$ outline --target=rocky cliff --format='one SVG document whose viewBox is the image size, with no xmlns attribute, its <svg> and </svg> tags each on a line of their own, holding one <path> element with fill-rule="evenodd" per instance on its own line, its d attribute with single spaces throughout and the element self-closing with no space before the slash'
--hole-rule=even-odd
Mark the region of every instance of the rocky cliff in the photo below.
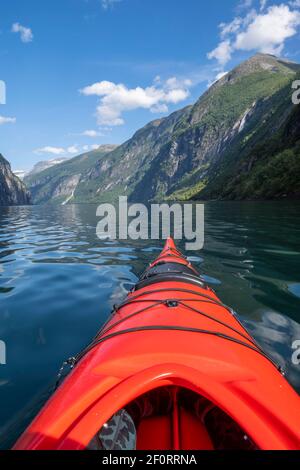
<svg viewBox="0 0 300 470">
<path fill-rule="evenodd" d="M 20 179 L 15 176 L 11 170 L 9 162 L 0 154 L 0 205 L 25 205 L 30 204 L 30 195 L 25 186 Z"/>
<path fill-rule="evenodd" d="M 25 177 L 24 181 L 31 192 L 34 204 L 41 204 L 51 202 L 58 204 L 66 204 L 76 202 L 86 202 L 80 199 L 80 193 L 79 188 L 81 184 L 81 180 L 85 181 L 85 176 L 97 162 L 107 154 L 115 150 L 117 146 L 113 145 L 102 145 L 96 150 L 86 153 L 74 158 L 66 160 L 60 163 L 47 168 L 39 172 L 32 172 Z"/>
</svg>

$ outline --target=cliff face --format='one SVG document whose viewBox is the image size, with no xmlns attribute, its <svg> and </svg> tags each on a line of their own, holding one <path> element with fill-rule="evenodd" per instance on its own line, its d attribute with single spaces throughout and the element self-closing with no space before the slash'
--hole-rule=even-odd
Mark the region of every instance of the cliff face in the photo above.
<svg viewBox="0 0 300 470">
<path fill-rule="evenodd" d="M 86 173 L 88 173 L 93 166 L 107 154 L 116 149 L 116 145 L 103 145 L 96 150 L 86 153 L 74 158 L 66 160 L 60 163 L 47 168 L 42 171 L 32 172 L 26 176 L 24 180 L 32 195 L 33 203 L 40 204 L 51 202 L 57 204 L 65 204 L 77 202 L 85 202 L 85 200 L 80 198 L 80 188 L 85 178 Z"/>
<path fill-rule="evenodd" d="M 223 166 L 216 171 L 214 182 L 196 196 L 201 199 L 206 198 L 233 199 L 237 200 L 246 199 L 267 199 L 300 198 L 300 106 L 294 106 L 288 116 L 284 115 L 288 102 L 285 107 L 279 108 L 273 119 L 262 124 L 261 129 L 261 138 L 256 140 L 254 145 L 245 145 L 242 153 L 239 158 L 236 151 L 226 156 Z"/>
<path fill-rule="evenodd" d="M 0 205 L 25 205 L 30 204 L 30 194 L 27 190 L 24 184 L 12 173 L 10 165 L 8 161 L 0 154 Z"/>
</svg>

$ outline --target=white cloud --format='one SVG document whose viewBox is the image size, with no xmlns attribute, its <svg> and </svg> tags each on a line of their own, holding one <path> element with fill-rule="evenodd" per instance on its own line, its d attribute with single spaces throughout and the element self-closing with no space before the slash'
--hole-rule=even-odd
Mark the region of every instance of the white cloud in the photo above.
<svg viewBox="0 0 300 470">
<path fill-rule="evenodd" d="M 297 33 L 297 28 L 300 24 L 300 12 L 292 11 L 287 5 L 271 6 L 266 13 L 258 15 L 256 17 L 244 32 L 240 32 L 237 36 L 233 47 L 238 50 L 247 50 L 245 51 L 257 50 L 264 53 L 280 54 L 284 48 L 285 40 L 293 36 Z"/>
<path fill-rule="evenodd" d="M 25 43 L 28 43 L 33 41 L 33 34 L 31 29 L 22 25 L 18 23 L 13 23 L 11 31 L 14 33 L 19 33 L 21 38 L 21 41 Z"/>
<path fill-rule="evenodd" d="M 233 53 L 238 50 L 249 51 L 255 51 L 277 55 L 281 54 L 285 46 L 285 41 L 297 34 L 298 29 L 300 25 L 300 12 L 292 9 L 287 4 L 274 5 L 265 10 L 267 0 L 261 0 L 260 5 L 261 11 L 251 10 L 244 18 L 238 17 L 234 18 L 232 22 L 228 23 L 222 23 L 220 26 L 220 33 L 221 41 L 217 47 L 207 55 L 209 59 L 216 59 L 223 68 L 231 58 Z M 296 2 L 300 4 L 300 0 L 293 0 Z"/>
<path fill-rule="evenodd" d="M 40 154 L 47 154 L 58 155 L 62 155 L 66 153 L 65 149 L 61 147 L 46 146 L 35 150 L 35 153 Z"/>
<path fill-rule="evenodd" d="M 0 125 L 6 124 L 9 123 L 13 124 L 16 123 L 16 118 L 14 117 L 6 117 L 0 116 Z"/>
<path fill-rule="evenodd" d="M 192 85 L 191 80 L 180 80 L 175 77 L 170 78 L 163 84 L 157 76 L 153 85 L 145 88 L 140 87 L 129 89 L 125 84 L 117 84 L 107 81 L 102 81 L 88 86 L 81 90 L 81 93 L 86 96 L 96 96 L 101 98 L 97 108 L 97 116 L 98 124 L 102 126 L 116 126 L 124 124 L 124 120 L 122 116 L 124 112 L 139 109 L 147 109 L 153 112 L 168 112 L 168 104 L 177 104 L 187 99 L 189 95 L 189 89 Z"/>
<path fill-rule="evenodd" d="M 207 55 L 209 59 L 216 59 L 221 66 L 223 66 L 227 63 L 228 63 L 231 58 L 231 57 L 233 50 L 230 40 L 225 40 L 220 43 L 216 48 Z"/>
<path fill-rule="evenodd" d="M 72 154 L 78 154 L 80 152 L 80 148 L 79 150 L 78 146 L 74 145 L 69 147 L 66 150 L 67 153 Z"/>
<path fill-rule="evenodd" d="M 85 152 L 94 151 L 92 150 L 97 150 L 100 146 L 102 144 L 94 144 L 90 145 L 85 145 L 82 147 L 82 151 Z"/>
<path fill-rule="evenodd" d="M 71 154 L 76 154 L 80 152 L 80 150 L 78 146 L 74 145 L 66 148 L 61 147 L 47 146 L 40 148 L 35 150 L 35 153 L 40 154 L 49 154 L 58 156 L 62 155 Z"/>
<path fill-rule="evenodd" d="M 87 130 L 85 131 L 80 135 L 92 138 L 97 138 L 95 137 L 103 136 L 103 134 L 102 133 L 95 130 Z"/>
<path fill-rule="evenodd" d="M 151 112 L 155 114 L 155 113 L 160 114 L 168 113 L 169 108 L 168 107 L 166 104 L 159 104 L 155 105 L 151 108 L 150 109 Z"/>
<path fill-rule="evenodd" d="M 112 7 L 117 3 L 119 3 L 123 0 L 101 0 L 103 10 L 107 10 Z"/>
<path fill-rule="evenodd" d="M 228 23 L 222 23 L 219 25 L 220 31 L 221 29 L 220 35 L 222 39 L 224 39 L 229 35 L 235 33 L 240 29 L 243 22 L 243 19 L 240 17 L 236 17 L 232 22 Z"/>
<path fill-rule="evenodd" d="M 100 144 L 93 144 L 91 145 L 87 144 L 82 146 L 74 145 L 67 147 L 62 147 L 46 146 L 35 150 L 34 153 L 37 154 L 42 155 L 40 154 L 49 155 L 54 155 L 58 157 L 69 157 L 78 155 L 83 152 L 86 152 L 97 149 L 99 148 Z"/>
<path fill-rule="evenodd" d="M 100 146 L 100 144 L 92 144 L 94 145 L 90 145 L 90 150 L 97 150 Z"/>
</svg>

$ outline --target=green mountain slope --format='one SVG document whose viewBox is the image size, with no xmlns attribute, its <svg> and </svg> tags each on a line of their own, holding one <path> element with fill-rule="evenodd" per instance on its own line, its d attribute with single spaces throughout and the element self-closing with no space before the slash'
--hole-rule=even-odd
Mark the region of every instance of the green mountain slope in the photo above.
<svg viewBox="0 0 300 470">
<path fill-rule="evenodd" d="M 36 204 L 51 202 L 59 204 L 74 202 L 74 195 L 83 175 L 99 161 L 103 157 L 117 147 L 113 145 L 103 145 L 96 150 L 86 153 L 74 158 L 65 161 L 41 172 L 28 175 L 24 180 L 31 193 L 33 201 Z"/>
<path fill-rule="evenodd" d="M 214 181 L 203 190 L 198 193 L 197 198 L 242 199 L 261 199 L 300 198 L 300 106 L 294 106 L 289 116 L 283 123 L 278 130 L 270 128 L 273 121 L 265 123 L 264 127 L 269 127 L 268 137 L 263 138 L 252 147 L 247 146 L 242 155 L 233 154 L 226 159 L 224 166 L 218 169 Z M 279 107 L 278 114 L 273 119 L 280 122 L 280 113 L 285 111 Z"/>
<path fill-rule="evenodd" d="M 256 143 L 271 136 L 276 130 L 288 117 L 292 110 L 291 93 L 291 83 L 295 78 L 295 72 L 294 67 L 268 56 L 258 55 L 243 64 L 211 88 L 191 109 L 187 127 L 183 126 L 181 132 L 173 137 L 171 142 L 161 150 L 160 154 L 155 158 L 147 175 L 148 186 L 149 190 L 147 195 L 150 199 L 165 196 L 175 199 L 190 199 L 202 192 L 209 197 L 215 197 L 222 192 L 223 181 L 220 177 L 220 185 L 215 184 L 216 176 L 223 173 L 228 167 L 228 160 L 242 157 L 243 153 Z M 145 182 L 143 180 L 133 194 L 133 199 L 139 199 L 144 191 Z M 265 122 L 269 124 L 262 131 Z"/>
</svg>

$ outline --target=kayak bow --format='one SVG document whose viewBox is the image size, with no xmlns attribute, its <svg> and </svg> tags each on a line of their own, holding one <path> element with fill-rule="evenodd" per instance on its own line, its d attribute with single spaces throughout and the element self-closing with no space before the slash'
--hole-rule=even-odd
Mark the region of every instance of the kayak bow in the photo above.
<svg viewBox="0 0 300 470">
<path fill-rule="evenodd" d="M 91 344 L 72 361 L 74 368 L 17 443 L 13 449 L 39 450 L 44 449 L 87 450 L 98 435 L 102 448 L 106 448 L 100 434 L 116 417 L 127 420 L 127 426 L 134 429 L 136 449 L 151 450 L 276 449 L 281 450 L 300 449 L 300 398 L 284 378 L 282 372 L 245 329 L 232 310 L 221 302 L 213 290 L 209 288 L 191 264 L 177 249 L 172 239 L 168 239 L 164 250 L 155 262 L 151 264 L 122 304 L 118 306 Z"/>
</svg>

